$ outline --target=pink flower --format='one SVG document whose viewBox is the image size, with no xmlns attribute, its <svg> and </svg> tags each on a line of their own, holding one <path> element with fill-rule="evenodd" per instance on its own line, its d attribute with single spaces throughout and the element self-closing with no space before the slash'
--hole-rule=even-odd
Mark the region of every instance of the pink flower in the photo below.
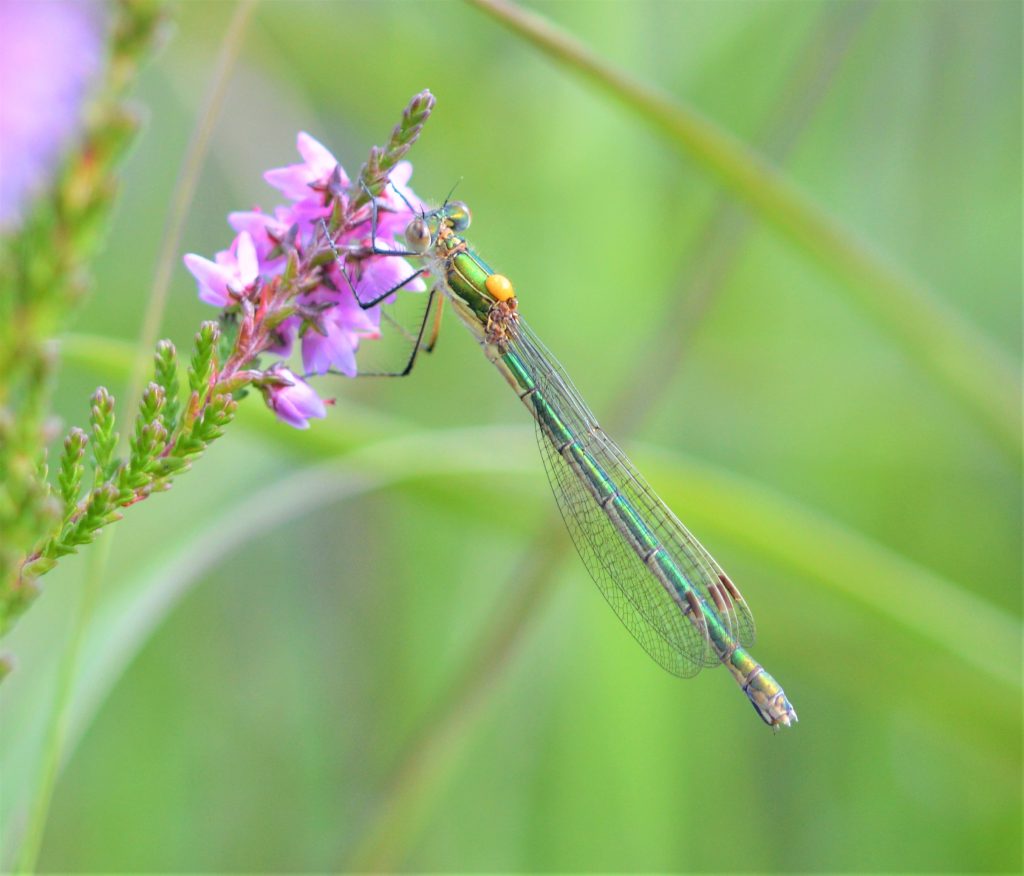
<svg viewBox="0 0 1024 876">
<path fill-rule="evenodd" d="M 241 293 L 254 284 L 259 275 L 259 266 L 255 246 L 249 232 L 243 230 L 234 240 L 229 250 L 218 252 L 214 262 L 193 253 L 184 256 L 184 263 L 196 279 L 200 300 L 218 307 L 226 307 L 236 302 Z"/>
<path fill-rule="evenodd" d="M 339 169 L 342 187 L 346 187 L 350 184 L 348 178 L 331 152 L 314 138 L 305 132 L 299 132 L 297 139 L 297 149 L 304 160 L 302 164 L 295 164 L 267 171 L 263 177 L 269 184 L 278 189 L 290 200 L 301 202 L 315 194 L 311 186 L 326 184 L 335 168 Z"/>
<path fill-rule="evenodd" d="M 238 233 L 244 232 L 248 233 L 253 242 L 261 273 L 274 274 L 283 267 L 285 259 L 284 252 L 270 260 L 269 254 L 288 233 L 292 223 L 292 219 L 284 208 L 278 207 L 273 216 L 259 210 L 231 212 L 228 216 L 228 223 Z"/>
<path fill-rule="evenodd" d="M 348 291 L 332 297 L 325 302 L 321 297 L 321 303 L 331 303 L 320 315 L 317 326 L 308 326 L 302 337 L 302 359 L 307 372 L 321 374 L 333 369 L 353 378 L 358 372 L 355 355 L 361 338 L 371 338 L 379 336 L 379 309 L 362 310 Z"/>
<path fill-rule="evenodd" d="M 375 256 L 365 260 L 361 267 L 361 272 L 355 283 L 355 290 L 360 302 L 372 302 L 385 292 L 392 289 L 415 273 L 416 269 L 406 260 L 398 256 Z M 425 292 L 426 286 L 421 274 L 402 287 L 399 292 Z M 395 300 L 393 295 L 385 299 L 383 303 L 391 303 Z M 343 277 L 340 282 L 345 283 Z"/>
<path fill-rule="evenodd" d="M 324 403 L 309 384 L 285 367 L 277 367 L 267 373 L 274 378 L 262 388 L 268 405 L 281 421 L 298 429 L 307 429 L 309 425 L 308 420 L 314 418 L 323 419 L 326 415 L 326 408 Z"/>
<path fill-rule="evenodd" d="M 267 347 L 267 352 L 284 358 L 290 355 L 298 329 L 303 319 L 297 316 L 290 316 L 272 331 L 271 338 L 271 345 Z"/>
<path fill-rule="evenodd" d="M 412 190 L 408 184 L 413 171 L 412 164 L 407 161 L 401 161 L 391 171 L 388 182 L 378 200 L 376 243 L 379 249 L 402 250 L 406 249 L 405 244 L 397 242 L 397 238 L 402 237 L 410 221 L 417 215 L 427 209 L 425 204 Z M 371 224 L 369 220 L 359 227 L 358 233 L 368 245 L 371 235 Z"/>
<path fill-rule="evenodd" d="M 196 280 L 201 300 L 221 308 L 236 306 L 246 297 L 254 306 L 246 311 L 254 322 L 246 328 L 254 356 L 288 357 L 298 340 L 306 374 L 335 372 L 354 377 L 358 372 L 357 355 L 361 342 L 380 337 L 381 308 L 359 306 L 394 290 L 383 303 L 392 303 L 399 291 L 423 292 L 427 284 L 405 257 L 370 252 L 373 209 L 367 204 L 354 209 L 345 191 L 351 184 L 331 152 L 308 134 L 300 133 L 296 144 L 304 162 L 266 172 L 265 178 L 290 200 L 268 213 L 258 209 L 231 213 L 228 221 L 237 234 L 230 248 L 217 254 L 213 261 L 191 253 L 183 259 Z M 308 420 L 325 416 L 324 403 L 307 383 L 278 361 L 265 371 L 261 391 L 279 419 L 297 428 L 308 428 Z M 409 187 L 413 165 L 401 161 L 392 169 L 390 182 L 377 200 L 376 247 L 400 253 L 405 248 L 398 240 L 422 204 Z M 322 219 L 329 217 L 338 208 L 343 215 L 342 230 L 334 242 L 337 258 L 332 259 L 324 240 Z M 290 263 L 295 271 L 286 278 L 280 277 Z M 345 274 L 338 262 L 345 259 Z"/>
</svg>

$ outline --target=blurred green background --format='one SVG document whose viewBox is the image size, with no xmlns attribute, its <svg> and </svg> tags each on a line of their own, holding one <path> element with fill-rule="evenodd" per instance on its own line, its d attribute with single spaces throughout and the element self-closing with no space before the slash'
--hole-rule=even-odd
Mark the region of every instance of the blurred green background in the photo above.
<svg viewBox="0 0 1024 876">
<path fill-rule="evenodd" d="M 312 132 L 354 173 L 414 92 L 429 86 L 439 104 L 412 156 L 419 196 L 440 200 L 454 184 L 474 211 L 473 239 L 490 262 L 515 280 L 524 313 L 649 479 L 741 585 L 760 623 L 756 655 L 783 683 L 802 719 L 796 729 L 772 735 L 721 669 L 683 683 L 662 672 L 631 639 L 597 593 L 556 518 L 527 416 L 453 319 L 436 349 L 406 381 L 335 381 L 322 389 L 339 400 L 329 419 L 300 434 L 278 424 L 251 398 L 234 427 L 170 492 L 133 509 L 97 546 L 63 562 L 7 643 L 20 665 L 0 693 L 4 863 L 9 864 L 36 785 L 58 670 L 91 568 L 103 578 L 74 691 L 68 746 L 39 861 L 47 871 L 192 870 L 1017 871 L 1021 869 L 1021 462 L 855 303 L 835 275 L 758 218 L 734 209 L 707 172 L 624 108 L 476 10 L 457 2 L 263 3 L 250 20 L 188 214 L 183 250 L 210 255 L 230 242 L 227 212 L 277 202 L 261 171 L 295 161 L 295 132 Z M 1021 348 L 1021 8 L 1018 3 L 592 2 L 533 5 L 612 62 L 691 105 L 753 147 L 773 153 L 789 178 L 1018 362 Z M 167 46 L 145 72 L 137 95 L 150 120 L 126 168 L 121 203 L 90 303 L 75 327 L 57 401 L 64 422 L 84 421 L 88 394 L 99 382 L 124 393 L 123 345 L 136 343 L 185 148 L 202 111 L 233 4 L 183 3 Z M 162 333 L 186 350 L 199 320 L 210 318 L 178 254 Z M 83 336 L 109 340 L 107 360 Z"/>
</svg>

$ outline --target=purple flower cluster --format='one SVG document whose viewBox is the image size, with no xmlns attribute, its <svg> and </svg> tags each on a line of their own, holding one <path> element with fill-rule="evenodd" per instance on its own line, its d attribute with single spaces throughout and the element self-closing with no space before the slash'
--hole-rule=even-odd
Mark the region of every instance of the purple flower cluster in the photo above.
<svg viewBox="0 0 1024 876">
<path fill-rule="evenodd" d="M 241 312 L 247 350 L 228 365 L 237 369 L 248 367 L 259 354 L 270 353 L 282 358 L 254 380 L 279 418 L 294 427 L 307 428 L 309 419 L 325 416 L 324 404 L 308 384 L 283 363 L 298 342 L 304 376 L 336 372 L 355 377 L 357 372 L 356 357 L 360 342 L 380 337 L 380 305 L 364 308 L 359 302 L 372 301 L 410 277 L 415 270 L 402 256 L 371 253 L 371 212 L 369 204 L 356 205 L 349 179 L 330 151 L 304 131 L 298 135 L 297 146 L 303 162 L 268 171 L 264 178 L 290 201 L 268 213 L 257 210 L 229 214 L 229 224 L 238 233 L 229 248 L 216 254 L 212 261 L 196 254 L 185 255 L 184 262 L 197 281 L 200 300 L 219 308 Z M 404 160 L 391 170 L 388 188 L 376 200 L 378 216 L 376 248 L 397 251 L 405 248 L 397 239 L 422 203 L 408 186 L 413 166 Z M 324 221 L 343 217 L 333 243 L 347 266 L 343 273 L 336 258 L 325 257 Z M 402 292 L 423 292 L 427 286 L 419 276 L 402 287 Z"/>
</svg>

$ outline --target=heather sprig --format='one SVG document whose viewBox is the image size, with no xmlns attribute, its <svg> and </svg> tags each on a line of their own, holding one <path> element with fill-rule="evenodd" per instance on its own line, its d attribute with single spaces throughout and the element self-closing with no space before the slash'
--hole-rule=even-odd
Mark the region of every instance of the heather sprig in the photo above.
<svg viewBox="0 0 1024 876">
<path fill-rule="evenodd" d="M 168 429 L 164 415 L 172 397 L 159 379 L 167 379 L 168 363 L 177 358 L 172 343 L 161 340 L 154 358 L 154 379 L 143 392 L 135 418 L 127 456 L 116 455 L 118 437 L 115 428 L 115 398 L 102 386 L 93 394 L 90 412 L 90 434 L 74 426 L 65 438 L 57 479 L 62 504 L 62 525 L 25 559 L 21 572 L 21 589 L 32 589 L 32 580 L 54 567 L 59 558 L 94 540 L 101 528 L 121 518 L 121 508 L 135 504 L 152 493 L 168 489 L 172 476 L 186 470 L 194 459 L 222 433 L 237 407 L 228 393 L 218 393 L 208 400 L 207 393 L 216 365 L 214 350 L 219 334 L 215 323 L 205 323 L 196 337 L 194 351 L 187 378 L 193 389 L 190 404 L 194 416 L 182 418 L 174 428 Z M 87 448 L 91 453 L 93 463 L 91 480 L 84 498 L 80 499 L 85 473 L 83 462 Z"/>
<path fill-rule="evenodd" d="M 66 436 L 53 493 L 47 495 L 57 525 L 25 557 L 7 599 L 0 598 L 0 635 L 36 594 L 36 578 L 53 568 L 59 558 L 92 541 L 103 527 L 121 518 L 122 509 L 165 489 L 225 431 L 248 388 L 258 389 L 278 419 L 296 428 L 308 428 L 309 420 L 326 416 L 326 404 L 305 378 L 330 371 L 355 376 L 357 348 L 380 335 L 380 308 L 361 303 L 426 289 L 424 281 L 401 257 L 385 252 L 403 249 L 398 239 L 421 203 L 408 185 L 413 168 L 403 157 L 418 136 L 433 106 L 434 98 L 426 91 L 414 97 L 385 147 L 375 147 L 355 184 L 330 152 L 307 133 L 297 136 L 302 163 L 266 172 L 265 177 L 289 202 L 270 211 L 233 212 L 228 219 L 237 234 L 230 245 L 211 260 L 191 253 L 183 259 L 196 280 L 200 299 L 221 309 L 220 320 L 202 323 L 182 381 L 173 344 L 165 339 L 156 346 L 152 377 L 130 422 L 128 453 L 119 456 L 115 399 L 103 386 L 92 395 L 88 431 L 73 427 Z M 305 369 L 301 375 L 286 363 L 296 347 Z M 376 239 L 372 241 L 372 217 L 377 216 Z M 91 477 L 87 477 L 86 453 L 91 457 Z M 372 204 L 365 192 L 376 189 Z"/>
</svg>

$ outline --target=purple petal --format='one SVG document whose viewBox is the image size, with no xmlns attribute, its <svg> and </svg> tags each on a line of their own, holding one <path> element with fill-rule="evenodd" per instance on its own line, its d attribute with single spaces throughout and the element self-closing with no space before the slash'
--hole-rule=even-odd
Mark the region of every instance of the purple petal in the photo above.
<svg viewBox="0 0 1024 876">
<path fill-rule="evenodd" d="M 339 323 L 347 330 L 357 335 L 370 338 L 379 337 L 380 309 L 376 306 L 365 309 L 359 306 L 351 292 L 346 289 L 339 297 L 337 302 L 338 318 Z"/>
<path fill-rule="evenodd" d="M 309 185 L 310 180 L 306 166 L 302 163 L 266 171 L 263 176 L 267 183 L 281 191 L 284 196 L 295 201 L 300 201 L 312 194 Z"/>
<path fill-rule="evenodd" d="M 322 374 L 332 369 L 336 370 L 350 377 L 356 374 L 355 348 L 359 339 L 342 324 L 340 308 L 335 307 L 324 311 L 321 317 L 322 333 L 313 328 L 308 328 L 302 338 L 302 348 L 303 364 L 308 372 Z"/>
<path fill-rule="evenodd" d="M 331 364 L 331 357 L 329 347 L 329 338 L 314 328 L 308 328 L 302 337 L 302 357 L 303 365 L 307 373 L 316 374 L 323 374 L 330 370 Z"/>
<path fill-rule="evenodd" d="M 385 249 L 406 250 L 406 245 L 397 242 L 396 238 L 404 236 L 409 223 L 414 218 L 415 214 L 410 212 L 402 205 L 401 211 L 379 214 L 377 234 L 379 248 Z"/>
<path fill-rule="evenodd" d="M 311 178 L 318 181 L 325 181 L 333 172 L 337 166 L 341 177 L 342 185 L 347 186 L 349 181 L 347 176 L 331 152 L 318 141 L 306 132 L 299 132 L 297 139 L 297 149 L 304 160 L 311 173 Z"/>
<path fill-rule="evenodd" d="M 266 391 L 268 403 L 280 420 L 296 428 L 301 429 L 309 428 L 308 419 L 326 417 L 326 406 L 310 385 L 286 368 L 275 369 L 275 374 L 287 383 L 272 386 Z"/>
<path fill-rule="evenodd" d="M 265 243 L 268 249 L 270 244 L 269 235 L 281 236 L 286 230 L 276 218 L 260 211 L 236 211 L 228 214 L 228 224 L 238 233 L 245 231 L 250 234 L 257 246 L 257 251 L 261 249 L 261 244 Z"/>
<path fill-rule="evenodd" d="M 286 233 L 289 226 L 283 224 L 277 218 L 258 211 L 231 212 L 228 217 L 228 222 L 236 232 L 247 232 L 253 240 L 258 261 L 258 271 L 270 275 L 278 274 L 284 263 L 284 254 L 271 259 L 267 257 L 277 244 L 278 240 Z"/>
<path fill-rule="evenodd" d="M 279 420 L 300 430 L 304 430 L 309 428 L 309 422 L 286 400 L 278 400 L 275 407 L 272 408 Z"/>
<path fill-rule="evenodd" d="M 232 278 L 232 272 L 228 267 L 216 263 L 196 254 L 189 253 L 185 255 L 183 260 L 185 265 L 195 278 L 197 282 L 199 298 L 206 303 L 219 307 L 224 307 L 232 302 L 228 291 Z"/>
<path fill-rule="evenodd" d="M 354 348 L 351 345 L 343 348 L 338 348 L 334 363 L 336 370 L 346 376 L 351 378 L 356 376 L 358 372 Z"/>
<path fill-rule="evenodd" d="M 361 301 L 371 301 L 413 275 L 415 269 L 403 258 L 392 256 L 381 256 L 367 259 L 364 263 L 362 272 L 356 284 L 356 290 Z M 427 286 L 420 275 L 402 286 L 400 291 L 423 292 Z M 388 302 L 394 299 L 389 297 Z"/>
<path fill-rule="evenodd" d="M 410 204 L 414 211 L 422 211 L 426 209 L 426 205 L 412 190 L 408 184 L 413 172 L 413 164 L 408 161 L 400 161 L 393 169 L 389 175 L 389 185 L 385 190 L 384 197 L 394 209 L 408 213 Z"/>
<path fill-rule="evenodd" d="M 279 217 L 282 221 L 287 220 L 285 226 L 298 225 L 301 234 L 309 235 L 318 224 L 320 219 L 330 217 L 331 207 L 323 204 L 321 198 L 306 197 L 293 205 Z"/>
<path fill-rule="evenodd" d="M 237 281 L 240 287 L 235 291 L 241 291 L 252 284 L 259 275 L 259 266 L 255 246 L 252 238 L 248 232 L 242 231 L 236 239 L 234 245 L 238 264 Z"/>
<path fill-rule="evenodd" d="M 300 318 L 296 316 L 291 316 L 275 329 L 272 336 L 273 344 L 267 348 L 268 352 L 285 358 L 290 355 L 295 338 L 297 330 L 301 322 Z"/>
</svg>

